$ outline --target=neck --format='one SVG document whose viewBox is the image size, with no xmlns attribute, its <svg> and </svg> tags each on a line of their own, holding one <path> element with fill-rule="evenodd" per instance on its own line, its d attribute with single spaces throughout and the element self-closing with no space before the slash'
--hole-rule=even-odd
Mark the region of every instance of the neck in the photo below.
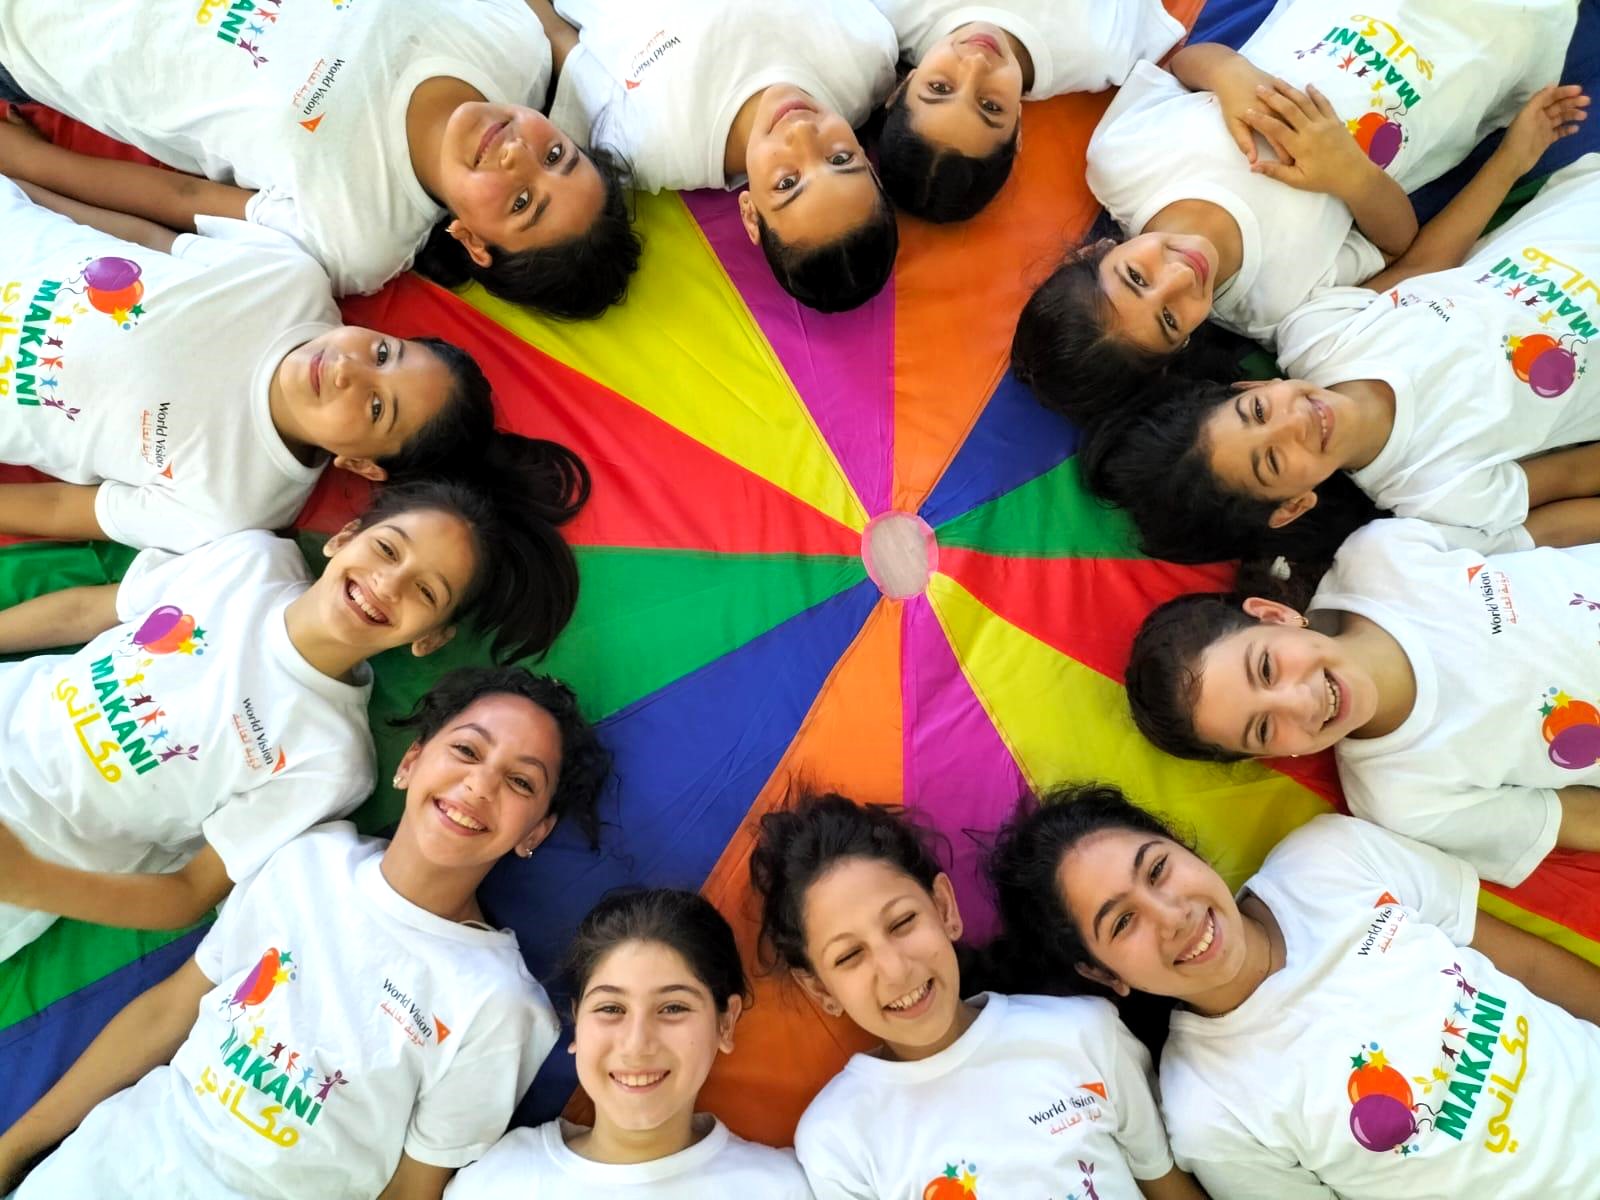
<svg viewBox="0 0 1600 1200">
<path fill-rule="evenodd" d="M 1384 448 L 1393 430 L 1396 400 L 1393 388 L 1382 380 L 1366 379 L 1339 383 L 1329 389 L 1353 401 L 1353 412 L 1356 419 L 1353 431 L 1348 428 L 1349 414 L 1345 414 L 1347 437 L 1340 438 L 1347 444 L 1341 465 L 1345 470 L 1358 470 L 1369 465 Z"/>
<path fill-rule="evenodd" d="M 354 668 L 366 660 L 365 655 L 331 638 L 316 617 L 316 588 L 314 584 L 289 604 L 284 612 L 284 622 L 291 644 L 311 666 L 328 677 L 347 682 Z"/>
<path fill-rule="evenodd" d="M 1160 210 L 1146 223 L 1140 233 L 1159 232 L 1202 235 L 1210 240 L 1218 252 L 1219 260 L 1216 284 L 1220 286 L 1236 274 L 1242 264 L 1242 234 L 1236 221 L 1224 208 L 1211 202 L 1197 199 L 1174 201 Z"/>
<path fill-rule="evenodd" d="M 627 1165 L 656 1161 L 680 1152 L 695 1144 L 704 1134 L 695 1130 L 694 1113 L 691 1108 L 674 1114 L 660 1126 L 646 1130 L 626 1130 L 613 1125 L 603 1113 L 597 1110 L 595 1124 L 590 1130 L 578 1133 L 568 1145 L 573 1152 L 586 1159 L 604 1164 Z"/>
<path fill-rule="evenodd" d="M 404 822 L 384 852 L 379 866 L 384 879 L 397 894 L 418 907 L 450 921 L 483 920 L 476 898 L 476 892 L 488 870 L 487 864 L 448 869 L 441 868 L 425 860 L 405 833 Z"/>
<path fill-rule="evenodd" d="M 1341 625 L 1336 637 L 1352 660 L 1366 671 L 1373 681 L 1378 697 L 1378 706 L 1371 720 L 1349 735 L 1358 738 L 1381 737 L 1399 727 L 1411 713 L 1416 701 L 1416 681 L 1409 659 L 1400 643 L 1387 631 L 1366 617 L 1346 612 L 1341 614 Z"/>
<path fill-rule="evenodd" d="M 1239 905 L 1246 948 L 1244 966 L 1234 979 L 1212 991 L 1187 1000 L 1188 1007 L 1206 1016 L 1219 1016 L 1232 1011 L 1249 999 L 1271 974 L 1282 967 L 1285 956 L 1281 931 L 1271 911 L 1255 895 L 1246 895 Z"/>
<path fill-rule="evenodd" d="M 889 1042 L 884 1042 L 883 1057 L 895 1061 L 920 1061 L 938 1054 L 952 1046 L 971 1026 L 977 1018 L 978 1010 L 966 1001 L 958 1006 L 954 1020 L 944 1036 L 933 1043 L 921 1046 L 906 1046 Z"/>
<path fill-rule="evenodd" d="M 280 360 L 270 378 L 268 401 L 269 415 L 275 430 L 291 454 L 305 466 L 315 465 L 325 457 L 324 452 L 309 439 L 301 428 L 287 397 L 280 378 L 284 360 Z"/>
<path fill-rule="evenodd" d="M 446 76 L 427 79 L 414 90 L 408 103 L 405 120 L 410 163 L 417 180 L 428 194 L 437 201 L 441 194 L 439 166 L 444 134 L 451 115 L 461 104 L 481 101 L 485 99 L 478 91 L 462 81 Z"/>
</svg>

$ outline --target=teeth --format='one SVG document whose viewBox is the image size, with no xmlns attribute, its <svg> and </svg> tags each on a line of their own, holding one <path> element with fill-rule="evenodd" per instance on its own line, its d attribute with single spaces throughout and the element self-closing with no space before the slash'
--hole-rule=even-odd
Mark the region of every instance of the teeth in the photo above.
<svg viewBox="0 0 1600 1200">
<path fill-rule="evenodd" d="M 1325 672 L 1325 681 L 1328 703 L 1324 724 L 1325 725 L 1333 719 L 1337 712 L 1339 696 L 1337 688 L 1329 675 Z"/>
<path fill-rule="evenodd" d="M 667 1071 L 645 1074 L 631 1074 L 613 1073 L 612 1077 L 624 1086 L 633 1087 L 645 1087 L 653 1085 L 666 1077 Z"/>
<path fill-rule="evenodd" d="M 911 1007 L 920 1002 L 926 995 L 933 985 L 931 980 L 884 1007 L 893 1010 L 902 1011 Z"/>
<path fill-rule="evenodd" d="M 1192 960 L 1207 951 L 1214 940 L 1215 932 L 1214 915 L 1208 914 L 1206 929 L 1201 939 L 1191 951 L 1181 957 L 1178 962 L 1186 962 Z"/>
<path fill-rule="evenodd" d="M 441 800 L 438 804 L 441 810 L 448 819 L 459 826 L 474 831 L 483 831 L 486 827 L 461 810 Z"/>
<path fill-rule="evenodd" d="M 387 623 L 387 618 L 383 612 L 372 605 L 360 585 L 352 579 L 347 588 L 347 594 L 367 617 L 377 623 Z"/>
</svg>

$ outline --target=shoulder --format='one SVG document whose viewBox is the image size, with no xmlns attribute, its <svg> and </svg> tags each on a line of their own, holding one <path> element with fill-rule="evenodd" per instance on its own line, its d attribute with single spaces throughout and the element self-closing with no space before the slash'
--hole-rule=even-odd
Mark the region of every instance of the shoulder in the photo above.
<svg viewBox="0 0 1600 1200">
<path fill-rule="evenodd" d="M 842 1147 L 857 1144 L 853 1136 L 839 1136 L 839 1129 L 856 1129 L 863 1113 L 877 1109 L 876 1100 L 863 1077 L 850 1071 L 848 1062 L 817 1094 L 804 1111 L 795 1132 L 795 1151 L 800 1160 L 812 1167 L 817 1161 L 838 1158 Z"/>
<path fill-rule="evenodd" d="M 536 1178 L 545 1157 L 543 1138 L 544 1125 L 536 1128 L 524 1127 L 508 1130 L 481 1158 L 458 1171 L 446 1190 L 445 1200 L 472 1200 L 476 1197 L 493 1197 L 525 1191 L 529 1178 Z"/>
<path fill-rule="evenodd" d="M 315 825 L 287 841 L 268 857 L 258 873 L 259 878 L 284 877 L 285 882 L 293 881 L 296 892 L 303 891 L 310 880 L 349 881 L 360 861 L 381 853 L 386 843 L 380 839 L 361 837 L 352 821 L 338 820 Z"/>
<path fill-rule="evenodd" d="M 748 1177 L 759 1178 L 763 1185 L 762 1196 L 780 1200 L 810 1196 L 805 1176 L 793 1151 L 779 1149 L 746 1140 L 729 1131 L 725 1146 L 716 1159 L 719 1171 L 735 1172 L 752 1182 Z"/>
<path fill-rule="evenodd" d="M 1372 827 L 1369 822 L 1336 813 L 1323 813 L 1298 827 L 1281 840 L 1267 856 L 1255 878 L 1260 877 L 1294 879 L 1302 877 L 1309 868 L 1322 874 L 1326 865 L 1339 864 L 1336 870 L 1354 862 L 1365 862 Z"/>
<path fill-rule="evenodd" d="M 1410 592 L 1416 581 L 1417 570 L 1450 553 L 1451 547 L 1439 529 L 1430 523 L 1411 518 L 1382 518 L 1362 526 L 1343 543 L 1335 556 L 1333 565 L 1317 590 L 1313 605 L 1329 596 L 1344 592 L 1368 593 L 1378 589 L 1385 594 L 1399 590 Z"/>
<path fill-rule="evenodd" d="M 266 579 L 307 580 L 311 575 L 296 541 L 261 530 L 244 530 L 223 536 L 191 553 L 195 559 L 240 575 L 253 574 Z"/>
</svg>

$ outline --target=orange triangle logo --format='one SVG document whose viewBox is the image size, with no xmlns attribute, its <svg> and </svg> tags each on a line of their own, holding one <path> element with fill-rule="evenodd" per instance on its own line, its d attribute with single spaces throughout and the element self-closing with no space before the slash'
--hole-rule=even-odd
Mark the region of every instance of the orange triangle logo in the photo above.
<svg viewBox="0 0 1600 1200">
<path fill-rule="evenodd" d="M 1079 1085 L 1080 1090 L 1086 1090 L 1094 1093 L 1098 1095 L 1103 1099 L 1109 1099 L 1105 1084 L 1101 1081 L 1095 1081 L 1093 1082 L 1082 1083 Z"/>
<path fill-rule="evenodd" d="M 1478 572 L 1482 570 L 1485 564 L 1480 563 L 1467 569 L 1467 578 L 1470 583 L 1473 580 Z"/>
<path fill-rule="evenodd" d="M 322 114 L 310 120 L 298 122 L 306 131 L 315 132 L 326 114 Z"/>
<path fill-rule="evenodd" d="M 437 1039 L 440 1044 L 448 1037 L 451 1031 L 445 1023 L 434 1014 L 434 1019 L 437 1031 Z"/>
<path fill-rule="evenodd" d="M 1384 891 L 1375 903 L 1373 907 L 1378 907 L 1386 905 L 1398 905 L 1400 901 L 1388 891 Z"/>
<path fill-rule="evenodd" d="M 173 476 L 172 465 L 170 462 L 167 467 L 161 472 L 160 471 L 161 476 L 170 480 Z"/>
<path fill-rule="evenodd" d="M 632 90 L 640 86 L 639 81 L 630 79 L 625 81 L 625 86 L 627 90 Z"/>
<path fill-rule="evenodd" d="M 285 768 L 287 761 L 285 751 L 280 747 L 275 766 L 273 768 L 272 774 L 276 774 Z"/>
</svg>

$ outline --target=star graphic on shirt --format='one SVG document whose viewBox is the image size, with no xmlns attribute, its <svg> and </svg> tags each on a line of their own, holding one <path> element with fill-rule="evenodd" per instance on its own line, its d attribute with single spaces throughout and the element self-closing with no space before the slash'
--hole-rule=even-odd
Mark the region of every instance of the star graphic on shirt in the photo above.
<svg viewBox="0 0 1600 1200">
<path fill-rule="evenodd" d="M 1386 1056 L 1380 1048 L 1379 1050 L 1374 1050 L 1369 1059 L 1369 1065 L 1378 1069 L 1382 1069 L 1388 1065 Z"/>
<path fill-rule="evenodd" d="M 954 1164 L 947 1164 L 943 1174 L 946 1178 L 956 1179 L 959 1174 L 958 1167 Z"/>
<path fill-rule="evenodd" d="M 293 964 L 292 953 L 285 951 L 280 956 L 280 964 L 286 967 Z"/>
<path fill-rule="evenodd" d="M 1570 704 L 1573 698 L 1563 690 L 1556 693 L 1552 699 L 1556 707 L 1564 707 Z"/>
<path fill-rule="evenodd" d="M 1351 1064 L 1352 1068 L 1359 1069 L 1367 1065 L 1367 1060 L 1362 1054 L 1358 1053 L 1357 1055 L 1351 1057 Z"/>
<path fill-rule="evenodd" d="M 195 641 L 204 639 L 206 632 L 203 628 L 196 626 L 192 635 Z"/>
<path fill-rule="evenodd" d="M 1541 715 L 1546 716 L 1550 715 L 1553 711 L 1552 705 L 1546 704 L 1540 707 Z"/>
<path fill-rule="evenodd" d="M 969 1193 L 974 1193 L 976 1190 L 976 1177 L 969 1171 L 964 1169 L 960 1175 L 960 1182 L 963 1190 Z"/>
<path fill-rule="evenodd" d="M 130 315 L 137 318 L 145 315 L 145 310 L 141 304 L 135 304 L 129 311 Z"/>
<path fill-rule="evenodd" d="M 1464 1036 L 1464 1028 L 1446 1019 L 1443 1025 L 1442 1032 L 1447 1035 L 1460 1038 Z"/>
<path fill-rule="evenodd" d="M 285 969 L 281 968 L 275 972 L 273 980 L 274 984 L 278 984 L 286 982 L 290 979 L 290 973 Z"/>
<path fill-rule="evenodd" d="M 1412 1147 L 1409 1145 L 1403 1145 L 1399 1148 L 1403 1156 L 1408 1156 L 1412 1151 Z"/>
</svg>

